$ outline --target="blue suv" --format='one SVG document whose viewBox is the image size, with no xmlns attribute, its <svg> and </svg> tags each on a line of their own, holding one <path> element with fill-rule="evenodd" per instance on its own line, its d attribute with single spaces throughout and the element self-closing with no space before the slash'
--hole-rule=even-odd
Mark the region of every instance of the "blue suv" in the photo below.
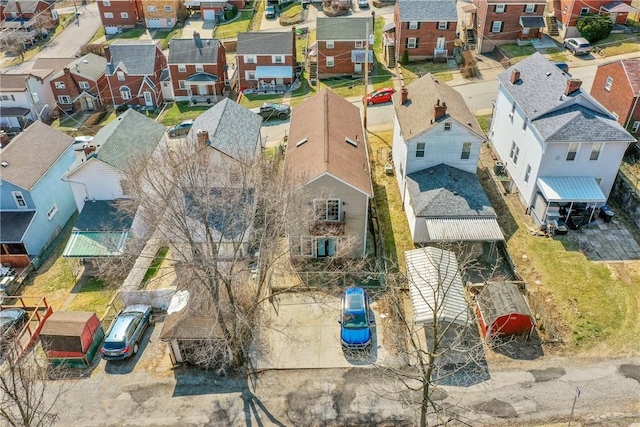
<svg viewBox="0 0 640 427">
<path fill-rule="evenodd" d="M 374 324 L 374 319 L 370 316 L 369 301 L 367 293 L 363 288 L 356 287 L 346 289 L 342 298 L 341 309 L 341 318 L 339 322 L 341 325 L 341 343 L 343 347 L 354 350 L 370 348 L 372 340 L 371 324 Z"/>
<path fill-rule="evenodd" d="M 152 307 L 142 304 L 136 304 L 127 307 L 115 318 L 106 336 L 101 349 L 101 355 L 103 359 L 110 360 L 120 360 L 128 358 L 137 353 L 139 348 L 139 343 L 143 336 L 145 331 L 149 325 L 152 311 Z"/>
</svg>

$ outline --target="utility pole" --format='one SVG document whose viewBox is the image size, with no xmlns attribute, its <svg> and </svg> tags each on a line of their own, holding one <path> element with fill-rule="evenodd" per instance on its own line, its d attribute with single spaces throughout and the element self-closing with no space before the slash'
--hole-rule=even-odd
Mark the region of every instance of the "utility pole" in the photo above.
<svg viewBox="0 0 640 427">
<path fill-rule="evenodd" d="M 79 17 L 77 5 L 76 0 L 73 1 L 74 5 L 76 21 L 76 25 L 78 26 L 80 25 L 79 21 Z"/>
<path fill-rule="evenodd" d="M 363 119 L 364 129 L 367 130 L 367 114 L 368 102 L 367 98 L 368 92 L 368 63 L 369 41 L 369 21 L 367 18 L 366 25 L 366 32 L 365 49 L 364 68 L 365 66 L 364 75 L 364 86 L 365 90 L 364 97 L 364 112 Z"/>
</svg>

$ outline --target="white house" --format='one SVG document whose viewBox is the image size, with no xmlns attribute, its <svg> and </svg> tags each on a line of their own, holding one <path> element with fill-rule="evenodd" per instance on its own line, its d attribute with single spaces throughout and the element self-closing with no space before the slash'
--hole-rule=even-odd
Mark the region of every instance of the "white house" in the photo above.
<svg viewBox="0 0 640 427">
<path fill-rule="evenodd" d="M 573 209 L 575 204 L 587 205 L 602 204 L 607 200 L 625 151 L 635 139 L 616 121 L 615 117 L 589 94 L 581 89 L 581 81 L 570 77 L 540 54 L 536 53 L 506 70 L 498 76 L 499 86 L 489 137 L 511 180 L 511 189 L 519 193 L 521 202 L 538 222 L 542 223 L 559 218 L 561 208 Z"/>
<path fill-rule="evenodd" d="M 51 89 L 49 81 L 54 70 L 35 70 L 26 74 L 12 74 L 4 73 L 0 75 L 0 126 L 4 129 L 9 129 L 17 131 L 22 130 L 32 122 L 38 120 L 46 120 L 56 105 Z"/>
</svg>

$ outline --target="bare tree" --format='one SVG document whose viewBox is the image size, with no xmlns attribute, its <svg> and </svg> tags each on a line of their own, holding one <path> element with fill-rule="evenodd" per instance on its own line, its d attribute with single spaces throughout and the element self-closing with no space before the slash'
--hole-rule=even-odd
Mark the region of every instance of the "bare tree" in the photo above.
<svg viewBox="0 0 640 427">
<path fill-rule="evenodd" d="M 48 30 L 49 30 L 55 27 L 55 23 L 51 16 L 45 13 L 41 13 L 34 17 L 32 21 L 32 27 L 36 32 L 37 37 L 42 37 L 48 34 Z"/>
<path fill-rule="evenodd" d="M 3 48 L 10 52 L 11 52 L 23 62 L 26 49 L 25 41 L 24 37 L 21 37 L 21 32 L 17 31 L 12 31 L 4 36 L 1 40 L 1 44 Z"/>
</svg>

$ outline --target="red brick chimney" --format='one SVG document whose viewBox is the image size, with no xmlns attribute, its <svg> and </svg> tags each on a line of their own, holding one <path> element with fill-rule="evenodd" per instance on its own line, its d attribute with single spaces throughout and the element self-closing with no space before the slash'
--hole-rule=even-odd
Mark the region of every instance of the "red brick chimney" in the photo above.
<svg viewBox="0 0 640 427">
<path fill-rule="evenodd" d="M 198 130 L 197 135 L 197 141 L 199 145 L 205 146 L 210 144 L 210 140 L 208 131 L 202 130 Z"/>
<path fill-rule="evenodd" d="M 520 80 L 520 74 L 519 70 L 513 68 L 510 79 L 511 84 L 516 84 L 517 81 Z"/>
<path fill-rule="evenodd" d="M 434 119 L 437 120 L 443 117 L 446 113 L 447 107 L 445 102 L 440 103 L 440 99 L 438 99 L 435 106 L 434 107 Z"/>
<path fill-rule="evenodd" d="M 401 93 L 401 103 L 404 105 L 408 100 L 408 89 L 404 86 L 402 86 Z"/>
<path fill-rule="evenodd" d="M 292 52 L 293 60 L 294 64 L 297 63 L 297 55 L 296 50 L 297 52 L 296 45 L 296 35 L 297 37 L 296 30 L 296 25 L 292 26 L 292 31 L 293 45 Z"/>
<path fill-rule="evenodd" d="M 569 95 L 579 90 L 581 86 L 582 82 L 580 79 L 574 79 L 572 78 L 567 80 L 567 84 L 565 92 L 565 95 Z"/>
<path fill-rule="evenodd" d="M 104 45 L 104 49 L 105 57 L 108 63 L 112 62 L 111 61 L 111 54 L 110 50 L 109 45 Z"/>
</svg>

